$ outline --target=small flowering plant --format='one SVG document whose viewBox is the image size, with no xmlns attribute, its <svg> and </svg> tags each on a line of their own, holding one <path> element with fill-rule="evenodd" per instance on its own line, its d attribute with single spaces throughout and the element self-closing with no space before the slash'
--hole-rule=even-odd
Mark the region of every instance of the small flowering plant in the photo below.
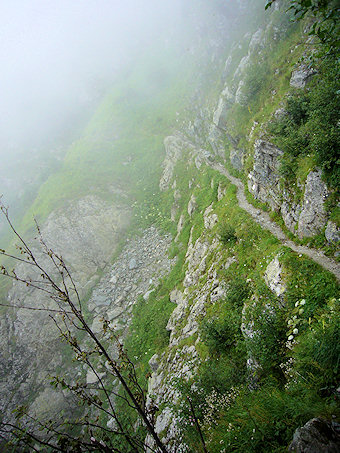
<svg viewBox="0 0 340 453">
<path fill-rule="evenodd" d="M 290 342 L 294 340 L 296 336 L 299 332 L 300 325 L 305 321 L 302 317 L 302 316 L 304 312 L 304 306 L 306 303 L 305 299 L 296 302 L 294 308 L 291 313 L 289 318 L 287 320 L 288 329 L 287 333 L 288 341 Z"/>
</svg>

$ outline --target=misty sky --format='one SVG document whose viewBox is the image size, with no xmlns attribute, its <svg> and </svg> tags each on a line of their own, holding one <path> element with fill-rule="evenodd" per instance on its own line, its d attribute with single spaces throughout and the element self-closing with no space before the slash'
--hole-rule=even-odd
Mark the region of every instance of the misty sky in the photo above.
<svg viewBox="0 0 340 453">
<path fill-rule="evenodd" d="M 113 78 L 118 69 L 136 54 L 136 50 L 143 48 L 158 37 L 160 32 L 175 27 L 181 11 L 180 0 L 0 0 L 0 142 L 3 150 L 10 144 L 24 146 L 36 137 L 63 121 L 72 112 L 88 101 L 97 85 Z"/>
</svg>

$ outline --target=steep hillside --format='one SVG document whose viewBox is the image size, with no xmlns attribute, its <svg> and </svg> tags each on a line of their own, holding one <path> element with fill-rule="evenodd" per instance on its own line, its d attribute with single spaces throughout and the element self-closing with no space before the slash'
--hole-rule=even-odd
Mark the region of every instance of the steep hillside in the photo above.
<svg viewBox="0 0 340 453">
<path fill-rule="evenodd" d="M 313 22 L 307 15 L 302 22 L 292 21 L 292 12 L 286 12 L 287 2 L 277 2 L 264 14 L 264 1 L 255 6 L 240 0 L 241 21 L 224 45 L 223 21 L 218 19 L 210 44 L 198 43 L 190 59 L 182 56 L 174 63 L 156 53 L 143 70 L 139 64 L 107 95 L 89 123 L 82 137 L 70 147 L 60 168 L 46 181 L 22 223 L 22 229 L 31 232 L 30 216 L 35 212 L 42 227 L 43 238 L 69 263 L 84 304 L 84 315 L 93 332 L 106 343 L 116 360 L 124 356 L 107 332 L 111 326 L 120 337 L 137 374 L 138 388 L 146 391 L 145 410 L 167 452 L 266 452 L 305 451 L 303 442 L 319 451 L 336 451 L 339 445 L 339 355 L 340 351 L 338 171 L 336 156 L 339 118 L 339 61 L 307 33 Z M 11 309 L 2 312 L 2 332 L 2 409 L 8 413 L 18 403 L 28 405 L 28 414 L 39 417 L 69 417 L 75 406 L 63 383 L 61 392 L 47 385 L 47 376 L 55 371 L 70 381 L 101 395 L 98 385 L 105 381 L 111 396 L 100 405 L 79 409 L 101 425 L 80 434 L 107 442 L 93 451 L 132 451 L 128 439 L 117 436 L 117 425 L 108 405 L 113 404 L 120 414 L 120 429 L 134 431 L 136 451 L 160 451 L 131 406 L 124 403 L 126 395 L 96 350 L 92 368 L 71 360 L 71 353 L 56 345 L 59 332 L 52 330 L 46 315 Z M 15 282 L 7 294 L 5 303 L 50 307 L 52 303 Z M 81 332 L 78 342 L 87 344 Z"/>
<path fill-rule="evenodd" d="M 339 238 L 336 149 L 339 85 L 336 75 L 337 64 L 335 56 L 323 54 L 323 50 L 305 31 L 309 29 L 309 22 L 293 23 L 282 9 L 271 12 L 252 34 L 248 33 L 233 47 L 218 81 L 223 80 L 220 97 L 214 110 L 204 108 L 195 121 L 165 140 L 166 156 L 160 187 L 164 192 L 164 212 L 169 212 L 176 228 L 171 253 L 177 255 L 178 278 L 169 295 L 170 302 L 177 304 L 165 327 L 170 335 L 168 348 L 146 349 L 143 370 L 148 360 L 152 375 L 148 382 L 148 408 L 156 408 L 155 428 L 170 451 L 285 451 L 292 440 L 295 429 L 314 417 L 326 418 L 325 429 L 339 416 L 337 381 L 339 377 L 339 292 L 340 266 L 336 259 L 339 255 Z M 135 337 L 145 339 L 154 332 L 147 329 L 147 320 L 132 320 L 130 352 L 141 351 Z M 302 432 L 310 448 L 335 448 L 335 436 L 322 440 L 312 436 L 313 421 Z M 292 448 L 304 448 L 297 433 Z M 157 306 L 157 292 L 154 299 L 140 306 Z M 137 304 L 136 313 L 142 313 Z"/>
</svg>

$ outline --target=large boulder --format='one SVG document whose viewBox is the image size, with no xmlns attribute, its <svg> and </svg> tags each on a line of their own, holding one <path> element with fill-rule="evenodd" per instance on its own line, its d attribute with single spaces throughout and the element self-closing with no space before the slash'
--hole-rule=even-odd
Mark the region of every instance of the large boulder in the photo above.
<svg viewBox="0 0 340 453">
<path fill-rule="evenodd" d="M 282 279 L 283 270 L 279 261 L 278 256 L 276 256 L 268 265 L 265 272 L 264 277 L 265 281 L 267 285 L 276 295 L 278 297 L 282 296 L 286 290 L 286 286 Z"/>
<path fill-rule="evenodd" d="M 294 434 L 293 440 L 289 447 L 289 452 L 300 453 L 340 453 L 340 425 L 320 418 L 314 418 L 309 421 L 302 427 L 297 429 Z"/>
</svg>

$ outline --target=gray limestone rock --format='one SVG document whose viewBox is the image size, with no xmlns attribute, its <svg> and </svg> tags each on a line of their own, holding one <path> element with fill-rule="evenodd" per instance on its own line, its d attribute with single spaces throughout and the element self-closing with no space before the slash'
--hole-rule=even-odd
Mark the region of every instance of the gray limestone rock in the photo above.
<svg viewBox="0 0 340 453">
<path fill-rule="evenodd" d="M 148 290 L 143 296 L 143 298 L 146 302 L 148 300 L 150 296 L 155 290 L 156 289 L 150 289 L 152 290 Z"/>
<path fill-rule="evenodd" d="M 220 285 L 213 289 L 211 292 L 210 298 L 211 302 L 215 302 L 219 300 L 225 296 L 225 289 L 223 285 Z"/>
<path fill-rule="evenodd" d="M 210 126 L 208 134 L 207 140 L 211 147 L 214 152 L 215 153 L 223 158 L 225 154 L 225 150 L 223 141 L 224 135 L 223 130 L 222 130 L 217 126 L 213 123 Z"/>
<path fill-rule="evenodd" d="M 332 422 L 319 418 L 314 418 L 309 421 L 302 427 L 297 429 L 294 434 L 293 440 L 289 447 L 289 452 L 300 453 L 340 453 L 340 424 Z"/>
<path fill-rule="evenodd" d="M 279 297 L 283 295 L 286 290 L 286 286 L 282 279 L 282 268 L 277 255 L 268 265 L 265 272 L 264 277 L 266 283 L 269 288 Z"/>
<path fill-rule="evenodd" d="M 284 221 L 287 228 L 294 234 L 296 233 L 296 228 L 300 213 L 301 213 L 301 208 L 300 204 L 292 203 L 288 203 L 288 201 L 284 201 L 281 206 L 281 215 Z"/>
<path fill-rule="evenodd" d="M 312 76 L 316 74 L 316 71 L 312 68 L 310 68 L 305 65 L 300 65 L 299 68 L 292 72 L 292 75 L 290 81 L 290 86 L 300 89 L 304 88 L 309 81 L 311 80 Z"/>
<path fill-rule="evenodd" d="M 179 136 L 169 136 L 165 138 L 164 143 L 166 154 L 163 164 L 163 173 L 160 180 L 159 186 L 161 191 L 169 189 L 175 165 L 178 159 L 182 153 L 185 149 L 194 149 L 192 145 Z"/>
<path fill-rule="evenodd" d="M 231 108 L 232 105 L 235 101 L 235 97 L 233 93 L 230 89 L 228 85 L 226 85 L 221 94 L 222 97 Z"/>
<path fill-rule="evenodd" d="M 225 129 L 226 128 L 226 124 L 228 108 L 228 104 L 226 100 L 222 97 L 221 97 L 218 104 L 217 108 L 214 113 L 213 118 L 213 123 L 218 127 L 221 129 Z"/>
<path fill-rule="evenodd" d="M 263 40 L 264 32 L 262 29 L 258 29 L 252 36 L 251 40 L 249 44 L 248 53 L 250 54 L 255 52 L 256 51 L 257 52 L 263 48 Z"/>
<path fill-rule="evenodd" d="M 98 377 L 96 373 L 90 369 L 87 372 L 86 379 L 86 383 L 89 384 L 93 384 L 99 381 L 99 379 L 103 378 L 105 376 L 105 372 L 103 373 L 98 373 Z"/>
<path fill-rule="evenodd" d="M 199 170 L 201 167 L 203 163 L 202 156 L 198 155 L 199 156 L 196 156 L 194 161 L 195 163 L 196 168 Z"/>
<path fill-rule="evenodd" d="M 175 239 L 175 241 L 177 241 L 180 234 L 183 229 L 185 221 L 185 218 L 183 214 L 182 214 L 179 219 L 177 226 L 177 235 Z"/>
<path fill-rule="evenodd" d="M 278 108 L 274 113 L 274 115 L 275 119 L 280 120 L 284 118 L 286 115 L 287 117 L 287 112 L 285 108 L 281 107 L 282 108 Z"/>
<path fill-rule="evenodd" d="M 179 206 L 177 202 L 174 202 L 171 207 L 170 217 L 173 222 L 176 220 L 177 213 L 178 209 Z"/>
<path fill-rule="evenodd" d="M 168 321 L 166 328 L 169 331 L 175 331 L 179 321 L 184 318 L 185 312 L 186 312 L 187 304 L 188 303 L 186 299 L 183 299 L 181 303 L 178 303 L 178 304 L 173 311 Z"/>
<path fill-rule="evenodd" d="M 214 227 L 214 225 L 216 225 L 218 221 L 218 218 L 217 214 L 213 213 L 212 212 L 213 208 L 211 204 L 210 206 L 208 206 L 204 213 L 204 226 L 206 229 L 210 229 Z"/>
<path fill-rule="evenodd" d="M 183 293 L 180 290 L 176 289 L 175 289 L 170 292 L 170 300 L 172 303 L 181 304 L 183 303 L 184 299 Z"/>
<path fill-rule="evenodd" d="M 216 109 L 213 116 L 213 121 L 214 125 L 221 129 L 226 129 L 227 111 L 231 108 L 235 101 L 235 97 L 227 85 L 222 92 Z"/>
<path fill-rule="evenodd" d="M 129 270 L 132 270 L 137 268 L 138 266 L 137 262 L 135 258 L 132 258 L 129 262 Z"/>
<path fill-rule="evenodd" d="M 67 401 L 63 394 L 63 393 L 55 391 L 51 386 L 46 386 L 42 392 L 38 396 L 30 407 L 30 414 L 38 418 L 42 419 L 50 416 L 52 407 L 56 414 L 60 411 L 64 410 L 68 407 Z"/>
<path fill-rule="evenodd" d="M 108 261 L 114 251 L 113 244 L 118 243 L 117 238 L 129 223 L 130 212 L 127 207 L 119 205 L 113 205 L 91 195 L 74 202 L 71 202 L 62 209 L 52 212 L 43 226 L 42 231 L 44 239 L 50 248 L 62 255 L 66 262 L 72 263 L 73 278 L 81 285 L 88 281 L 90 275 L 96 272 L 98 267 L 103 268 Z"/>
<path fill-rule="evenodd" d="M 248 175 L 248 189 L 253 196 L 263 202 L 269 203 L 272 209 L 278 210 L 281 205 L 281 193 L 279 184 L 280 180 L 279 169 L 280 163 L 279 158 L 284 154 L 281 150 L 269 142 L 262 140 L 256 140 L 254 147 L 254 166 L 252 171 Z"/>
<path fill-rule="evenodd" d="M 81 297 L 93 286 L 97 279 L 93 279 L 98 268 L 103 268 L 109 261 L 119 237 L 129 223 L 130 210 L 123 205 L 111 204 L 94 196 L 88 196 L 65 204 L 63 208 L 52 212 L 41 227 L 43 236 L 48 246 L 63 257 L 66 263 L 73 263 L 69 266 Z M 29 400 L 31 409 L 38 413 L 45 411 L 49 385 L 49 381 L 42 371 L 47 370 L 51 371 L 64 366 L 59 346 L 59 332 L 46 313 L 32 310 L 17 310 L 11 317 L 10 324 L 6 324 L 6 317 L 1 325 L 1 334 L 0 349 L 4 355 L 15 357 L 4 367 L 0 357 L 1 367 L 6 374 L 6 379 L 0 379 L 0 411 L 9 416 L 16 405 Z M 8 294 L 8 303 L 20 301 L 23 306 L 56 309 L 54 302 L 38 290 L 29 290 L 15 281 Z M 94 295 L 94 300 L 89 301 L 89 310 L 107 309 L 109 296 L 104 292 L 99 292 Z M 55 269 L 34 243 L 32 249 L 43 266 L 56 278 Z M 49 417 L 53 418 L 61 409 L 64 400 L 58 398 L 58 404 L 53 405 L 55 397 L 51 394 L 49 404 Z M 37 279 L 41 274 L 34 275 L 33 269 L 27 270 L 18 266 L 16 270 L 18 275 L 27 276 Z M 76 368 L 66 370 L 72 380 Z M 108 286 L 112 289 L 112 282 Z"/>
<path fill-rule="evenodd" d="M 327 185 L 322 181 L 321 174 L 321 170 L 316 171 L 311 171 L 308 175 L 306 180 L 304 197 L 302 210 L 299 217 L 298 230 L 298 234 L 300 238 L 305 237 L 309 237 L 314 235 L 320 233 L 326 224 L 327 219 L 327 215 L 325 210 L 324 203 L 328 195 Z"/>
<path fill-rule="evenodd" d="M 328 242 L 331 243 L 336 243 L 340 241 L 340 230 L 335 223 L 330 220 L 329 220 L 327 224 L 325 232 L 325 236 Z"/>
<path fill-rule="evenodd" d="M 158 354 L 154 354 L 150 359 L 148 363 L 152 371 L 153 372 L 157 371 L 157 370 L 159 366 L 159 356 Z"/>
<path fill-rule="evenodd" d="M 115 306 L 109 309 L 106 313 L 106 315 L 109 321 L 112 321 L 120 317 L 125 310 L 125 307 L 119 306 L 120 305 L 115 305 Z"/>
<path fill-rule="evenodd" d="M 174 199 L 177 203 L 181 198 L 181 194 L 179 190 L 177 188 L 174 192 Z"/>
<path fill-rule="evenodd" d="M 240 80 L 236 93 L 235 98 L 235 102 L 243 106 L 246 106 L 248 98 L 247 97 L 244 92 L 244 88 L 245 84 L 244 80 Z"/>
<path fill-rule="evenodd" d="M 241 60 L 234 74 L 234 79 L 236 79 L 240 77 L 248 66 L 249 66 L 250 62 L 250 58 L 248 54 L 241 59 Z"/>
<path fill-rule="evenodd" d="M 226 192 L 226 187 L 225 187 L 220 183 L 218 187 L 218 191 L 217 196 L 218 201 L 219 201 L 225 196 Z"/>
<path fill-rule="evenodd" d="M 197 208 L 197 204 L 195 196 L 194 197 L 193 193 L 188 203 L 187 211 L 189 215 L 189 216 L 193 216 L 192 215 Z"/>
</svg>

